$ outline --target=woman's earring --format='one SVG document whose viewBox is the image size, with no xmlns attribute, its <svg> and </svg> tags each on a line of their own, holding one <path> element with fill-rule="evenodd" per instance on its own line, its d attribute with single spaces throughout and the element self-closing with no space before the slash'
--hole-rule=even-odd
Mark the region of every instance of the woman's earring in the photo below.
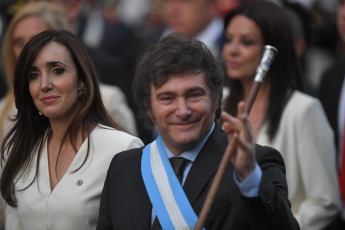
<svg viewBox="0 0 345 230">
<path fill-rule="evenodd" d="M 39 110 L 38 112 L 41 117 L 42 114 Z"/>
<path fill-rule="evenodd" d="M 84 84 L 84 82 L 81 82 L 78 88 L 78 97 L 81 97 L 85 95 L 86 93 L 86 88 Z"/>
</svg>

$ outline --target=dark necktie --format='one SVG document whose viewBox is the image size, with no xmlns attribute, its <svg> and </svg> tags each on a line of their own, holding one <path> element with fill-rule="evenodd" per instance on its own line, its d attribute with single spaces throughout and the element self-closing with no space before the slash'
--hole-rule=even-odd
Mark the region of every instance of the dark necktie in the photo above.
<svg viewBox="0 0 345 230">
<path fill-rule="evenodd" d="M 181 184 L 182 184 L 183 174 L 185 166 L 188 160 L 182 157 L 171 157 L 169 160 L 175 173 L 177 178 L 180 183 Z M 156 216 L 153 224 L 151 230 L 162 230 L 162 228 L 158 220 L 157 216 Z"/>
</svg>

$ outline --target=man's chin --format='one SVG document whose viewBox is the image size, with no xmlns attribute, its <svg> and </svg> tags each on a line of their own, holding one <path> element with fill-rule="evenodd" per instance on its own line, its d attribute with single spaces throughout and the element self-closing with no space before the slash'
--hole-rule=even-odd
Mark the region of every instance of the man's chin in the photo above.
<svg viewBox="0 0 345 230">
<path fill-rule="evenodd" d="M 194 147 L 200 140 L 195 139 L 197 138 L 192 138 L 189 136 L 179 136 L 175 141 L 176 144 L 177 142 L 181 149 L 183 149 L 185 151 L 190 149 Z"/>
</svg>

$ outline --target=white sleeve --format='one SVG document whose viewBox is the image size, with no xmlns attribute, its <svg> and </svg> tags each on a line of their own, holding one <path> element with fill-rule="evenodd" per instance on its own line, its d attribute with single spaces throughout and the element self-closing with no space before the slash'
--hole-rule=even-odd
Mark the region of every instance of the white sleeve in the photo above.
<svg viewBox="0 0 345 230">
<path fill-rule="evenodd" d="M 121 89 L 115 86 L 105 85 L 106 84 L 101 84 L 101 88 L 100 86 L 103 102 L 107 110 L 107 111 L 114 121 L 115 121 L 133 135 L 137 135 L 138 134 L 134 115 L 132 111 L 129 107 L 125 96 Z"/>
<path fill-rule="evenodd" d="M 331 222 L 338 214 L 340 207 L 340 201 L 335 163 L 335 146 L 333 140 L 334 136 L 321 105 L 317 100 L 312 103 L 304 105 L 304 112 L 300 114 L 296 127 L 296 142 L 299 154 L 299 162 L 296 164 L 301 164 L 300 170 L 301 174 L 301 178 L 305 187 L 305 195 L 306 199 L 302 202 L 298 211 L 295 216 L 300 225 L 301 229 L 321 229 Z"/>
</svg>

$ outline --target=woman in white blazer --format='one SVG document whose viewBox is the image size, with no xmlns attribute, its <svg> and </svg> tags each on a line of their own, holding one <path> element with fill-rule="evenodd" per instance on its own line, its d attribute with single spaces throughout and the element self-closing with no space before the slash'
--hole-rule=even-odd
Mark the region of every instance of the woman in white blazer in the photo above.
<svg viewBox="0 0 345 230">
<path fill-rule="evenodd" d="M 100 198 L 107 169 L 112 158 L 116 153 L 129 149 L 143 146 L 141 140 L 123 131 L 124 129 L 112 120 L 104 107 L 94 67 L 86 51 L 76 36 L 66 31 L 49 30 L 41 33 L 32 38 L 24 47 L 18 60 L 14 76 L 14 93 L 16 105 L 18 111 L 14 122 L 14 126 L 5 138 L 1 150 L 1 157 L 5 161 L 1 179 L 1 193 L 7 203 L 6 218 L 6 229 L 58 230 L 63 229 L 95 229 L 97 224 Z"/>
<path fill-rule="evenodd" d="M 280 151 L 286 163 L 286 173 L 292 210 L 302 229 L 323 229 L 331 224 L 339 216 L 340 203 L 335 164 L 335 148 L 333 140 L 333 134 L 324 112 L 318 100 L 298 91 L 301 87 L 300 81 L 301 77 L 297 59 L 294 48 L 294 42 L 288 20 L 283 10 L 274 3 L 266 2 L 255 3 L 251 2 L 243 5 L 229 13 L 225 20 L 223 55 L 225 61 L 229 93 L 224 102 L 224 109 L 233 115 L 237 115 L 237 106 L 238 102 L 247 98 L 252 87 L 256 69 L 260 62 L 264 45 L 272 45 L 278 49 L 278 55 L 272 64 L 271 69 L 262 85 L 251 110 L 249 117 L 257 144 L 273 147 Z"/>
</svg>

